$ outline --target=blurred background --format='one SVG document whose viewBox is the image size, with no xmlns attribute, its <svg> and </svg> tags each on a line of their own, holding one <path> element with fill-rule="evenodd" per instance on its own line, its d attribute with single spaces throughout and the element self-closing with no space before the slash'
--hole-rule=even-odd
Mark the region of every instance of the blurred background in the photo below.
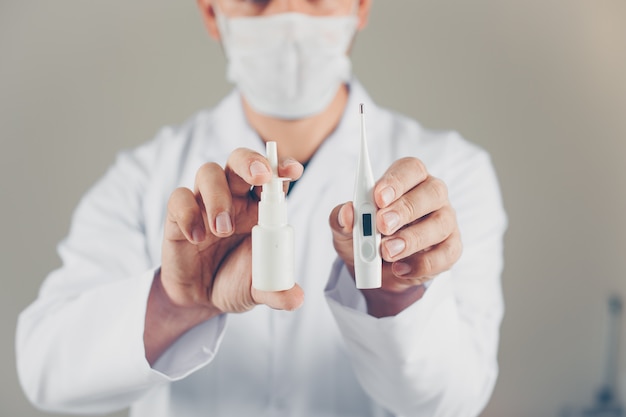
<svg viewBox="0 0 626 417">
<path fill-rule="evenodd" d="M 358 36 L 353 58 L 356 73 L 377 102 L 414 117 L 431 129 L 455 129 L 490 152 L 499 175 L 510 225 L 506 238 L 506 267 L 503 280 L 507 309 L 501 332 L 500 379 L 483 417 L 564 416 L 591 405 L 605 377 L 608 323 L 607 301 L 610 294 L 626 296 L 626 6 L 625 0 L 429 0 L 375 0 L 369 27 Z M 144 0 L 113 2 L 0 0 L 0 264 L 3 284 L 0 294 L 0 408 L 1 416 L 43 416 L 26 402 L 17 381 L 14 360 L 14 333 L 17 314 L 33 300 L 45 275 L 60 264 L 54 246 L 67 234 L 71 214 L 80 197 L 105 171 L 118 151 L 148 141 L 162 125 L 180 123 L 198 109 L 214 105 L 231 88 L 224 80 L 224 60 L 219 46 L 206 36 L 194 1 Z M 619 396 L 626 400 L 626 350 L 622 350 L 619 367 L 612 365 L 620 380 Z M 622 321 L 622 347 L 626 340 Z"/>
</svg>

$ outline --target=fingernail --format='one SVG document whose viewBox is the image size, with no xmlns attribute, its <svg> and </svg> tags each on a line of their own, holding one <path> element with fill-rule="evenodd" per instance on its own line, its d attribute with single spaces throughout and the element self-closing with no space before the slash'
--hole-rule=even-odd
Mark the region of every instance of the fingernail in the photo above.
<svg viewBox="0 0 626 417">
<path fill-rule="evenodd" d="M 385 187 L 381 192 L 381 196 L 383 203 L 385 207 L 392 203 L 394 201 L 395 197 L 395 192 L 393 188 L 391 187 Z"/>
<path fill-rule="evenodd" d="M 391 258 L 395 256 L 404 250 L 406 246 L 404 241 L 401 239 L 393 239 L 385 242 L 385 246 Z"/>
<path fill-rule="evenodd" d="M 397 262 L 392 265 L 392 271 L 395 275 L 400 276 L 402 276 L 407 274 L 411 272 L 411 267 L 407 264 L 403 262 Z"/>
<path fill-rule="evenodd" d="M 259 161 L 254 161 L 250 166 L 250 172 L 252 176 L 263 175 L 269 173 L 269 171 L 265 164 L 264 164 Z"/>
<path fill-rule="evenodd" d="M 216 217 L 216 231 L 221 234 L 229 234 L 232 230 L 232 224 L 230 216 L 227 212 L 220 212 Z"/>
<path fill-rule="evenodd" d="M 203 227 L 201 226 L 197 226 L 192 229 L 192 238 L 195 243 L 201 243 L 205 238 L 205 231 Z"/>
<path fill-rule="evenodd" d="M 343 222 L 342 216 L 343 206 L 339 211 L 337 221 L 338 219 L 338 223 L 341 228 L 344 228 L 345 226 Z"/>
<path fill-rule="evenodd" d="M 395 230 L 398 225 L 399 225 L 400 219 L 398 214 L 394 212 L 388 212 L 383 215 L 383 220 L 389 231 Z"/>
<path fill-rule="evenodd" d="M 281 165 L 282 167 L 286 167 L 290 165 L 297 164 L 299 164 L 300 163 L 296 160 L 292 158 L 286 158 L 282 163 Z"/>
</svg>

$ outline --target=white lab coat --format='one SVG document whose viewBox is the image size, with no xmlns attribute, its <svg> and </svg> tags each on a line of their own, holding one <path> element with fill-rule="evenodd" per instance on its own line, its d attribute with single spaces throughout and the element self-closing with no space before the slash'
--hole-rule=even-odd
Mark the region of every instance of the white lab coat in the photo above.
<svg viewBox="0 0 626 417">
<path fill-rule="evenodd" d="M 242 146 L 264 153 L 263 143 L 245 121 L 238 93 L 231 93 L 213 110 L 201 112 L 181 127 L 163 129 L 155 140 L 119 156 L 115 164 L 82 200 L 74 216 L 69 236 L 58 247 L 64 266 L 47 277 L 36 301 L 19 316 L 16 344 L 18 373 L 26 395 L 36 406 L 46 410 L 85 413 L 102 413 L 131 406 L 131 416 L 155 417 L 238 416 L 476 416 L 485 405 L 496 381 L 498 332 L 503 310 L 500 281 L 502 265 L 502 239 L 506 223 L 497 182 L 488 154 L 454 133 L 426 131 L 414 121 L 376 106 L 358 82 L 353 81 L 347 111 L 338 127 L 318 150 L 288 198 L 288 218 L 295 229 L 297 280 L 305 292 L 305 304 L 296 312 L 275 311 L 260 305 L 248 313 L 223 315 L 195 327 L 180 338 L 151 368 L 144 355 L 143 334 L 147 295 L 159 264 L 166 204 L 171 192 L 178 186 L 193 187 L 195 172 L 207 160 L 224 164 L 232 150 Z M 370 151 L 375 177 L 379 177 L 398 157 L 415 156 L 423 160 L 431 173 L 447 182 L 451 204 L 456 209 L 465 251 L 453 268 L 434 279 L 423 298 L 396 316 L 378 319 L 365 314 L 364 300 L 334 252 L 327 216 L 335 205 L 351 200 L 359 145 L 358 103 L 365 103 Z"/>
</svg>

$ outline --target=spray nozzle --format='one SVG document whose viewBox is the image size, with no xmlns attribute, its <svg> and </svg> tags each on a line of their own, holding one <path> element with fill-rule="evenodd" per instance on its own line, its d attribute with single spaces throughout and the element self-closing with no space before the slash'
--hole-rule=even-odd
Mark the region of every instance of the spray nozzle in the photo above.
<svg viewBox="0 0 626 417">
<path fill-rule="evenodd" d="M 261 196 L 261 201 L 280 201 L 284 200 L 285 194 L 283 190 L 283 182 L 287 181 L 291 181 L 291 178 L 279 177 L 278 174 L 278 165 L 277 146 L 276 142 L 271 141 L 266 143 L 266 155 L 270 164 L 272 174 L 272 178 L 269 182 L 264 184 Z"/>
<path fill-rule="evenodd" d="M 263 224 L 267 226 L 279 226 L 287 223 L 287 213 L 285 201 L 285 193 L 283 190 L 283 182 L 292 180 L 289 178 L 278 177 L 278 164 L 277 147 L 276 142 L 267 142 L 266 147 L 266 151 L 272 172 L 272 178 L 268 183 L 264 184 L 259 205 L 259 224 Z"/>
</svg>

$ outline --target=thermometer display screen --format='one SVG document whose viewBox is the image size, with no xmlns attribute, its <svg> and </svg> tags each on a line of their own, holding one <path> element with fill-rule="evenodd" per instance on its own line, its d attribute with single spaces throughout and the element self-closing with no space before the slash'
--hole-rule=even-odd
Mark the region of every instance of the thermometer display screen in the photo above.
<svg viewBox="0 0 626 417">
<path fill-rule="evenodd" d="M 362 215 L 363 231 L 363 235 L 366 236 L 372 236 L 372 215 L 369 213 L 365 213 Z"/>
</svg>

